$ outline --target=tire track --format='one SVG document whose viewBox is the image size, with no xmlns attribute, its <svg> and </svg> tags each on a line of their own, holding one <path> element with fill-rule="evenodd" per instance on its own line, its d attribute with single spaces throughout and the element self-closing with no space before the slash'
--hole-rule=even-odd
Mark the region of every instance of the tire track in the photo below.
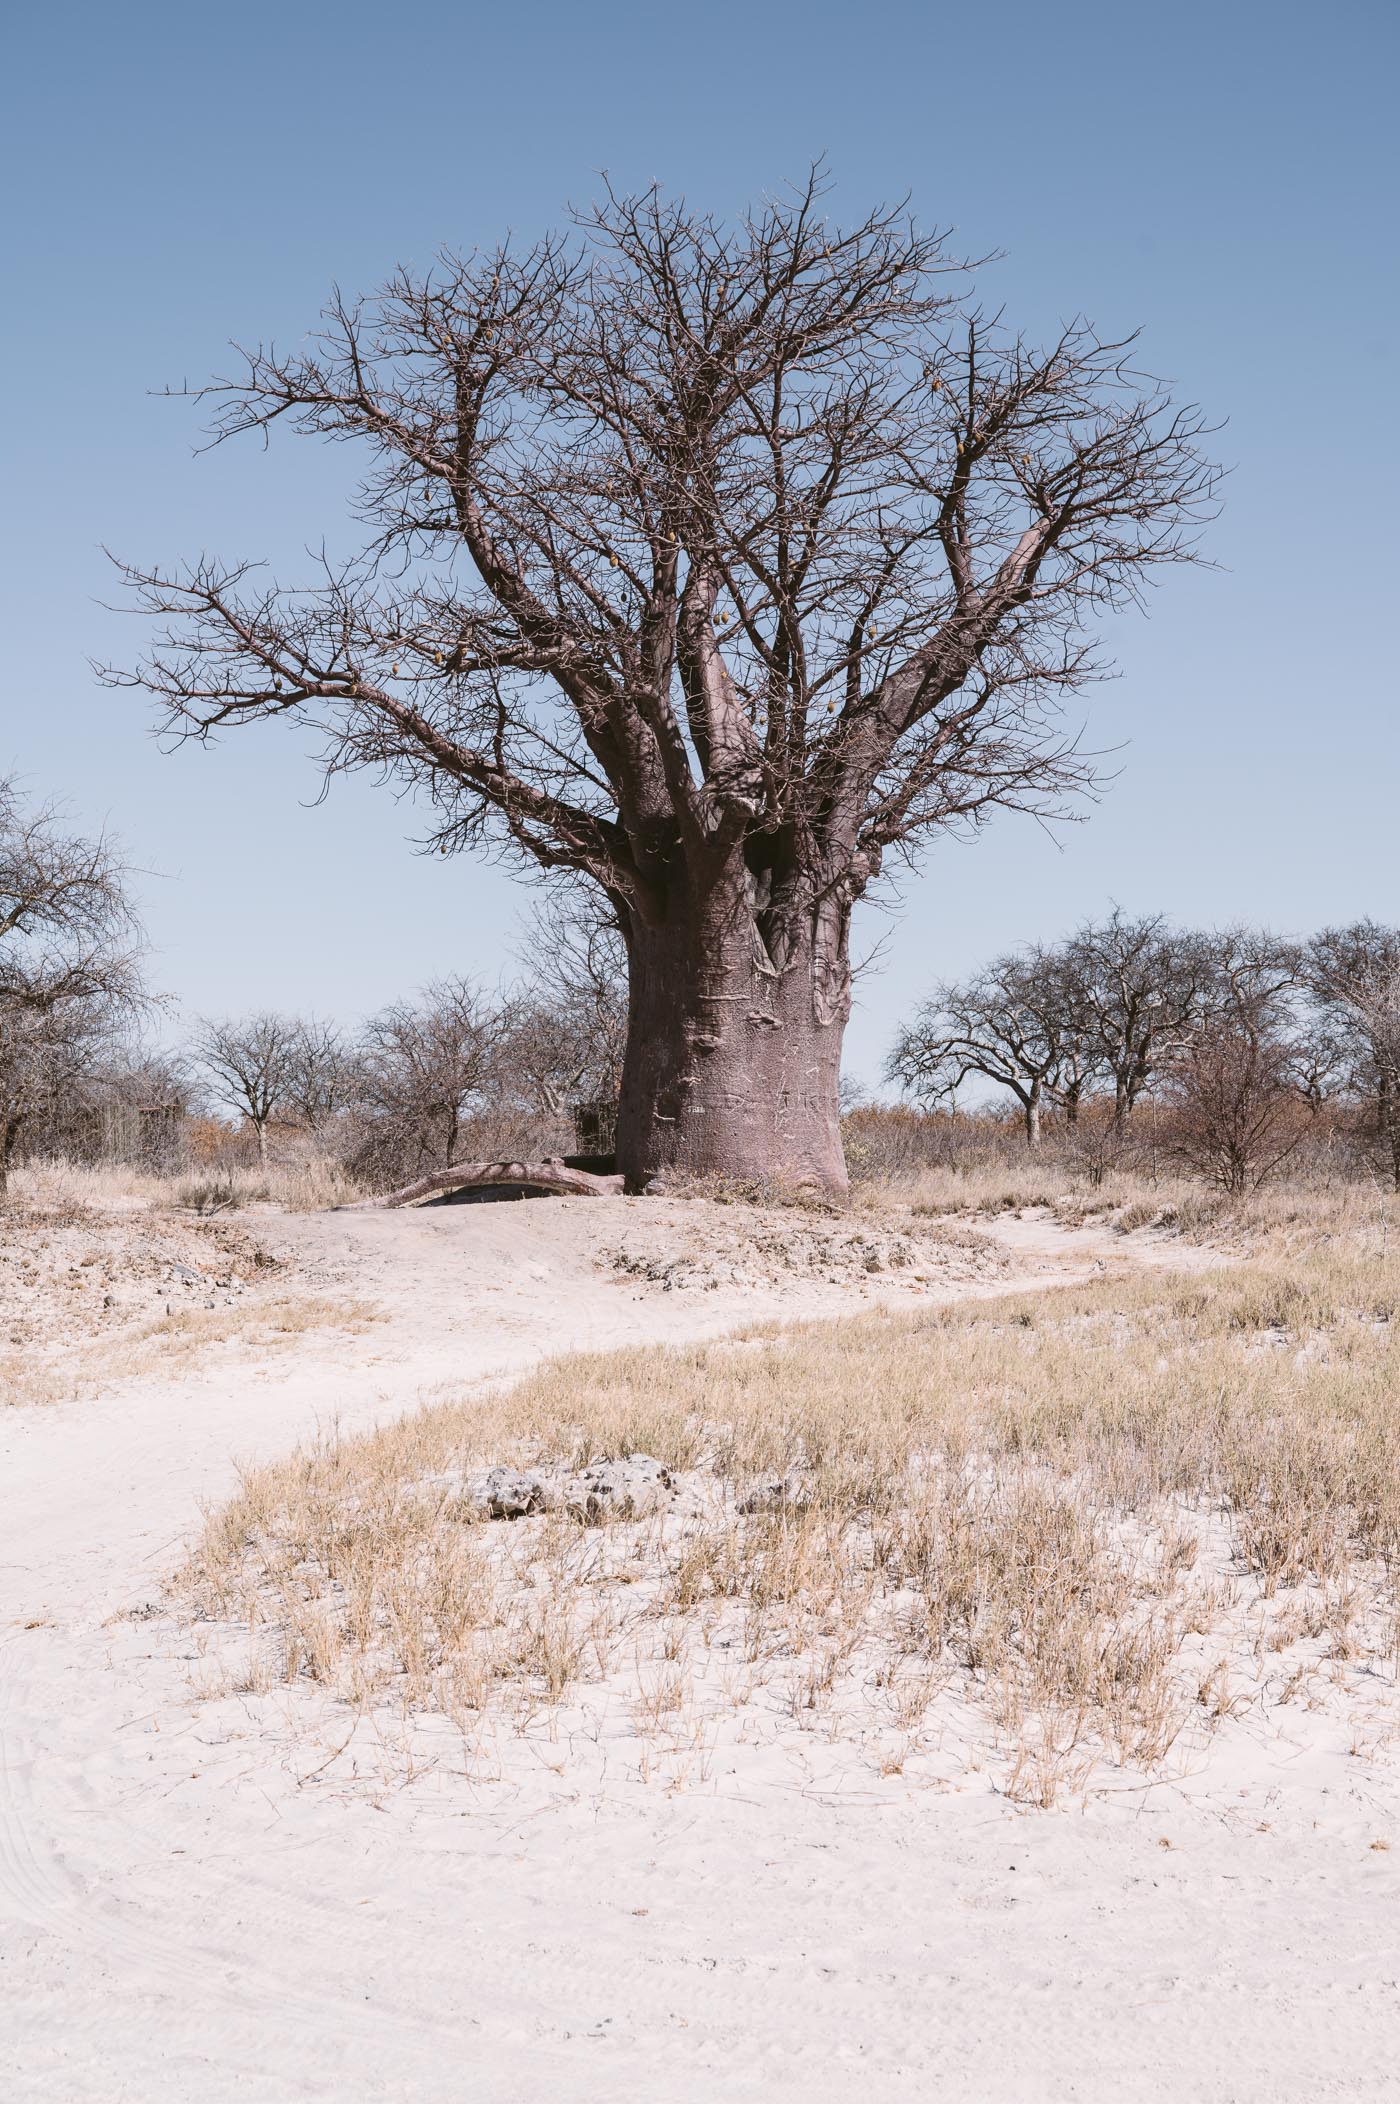
<svg viewBox="0 0 1400 2104">
<path fill-rule="evenodd" d="M 368 2013 L 362 2000 L 299 1987 L 243 1950 L 220 1953 L 173 1940 L 126 1912 L 119 1898 L 88 1893 L 46 1837 L 29 1780 L 38 1760 L 39 1747 L 23 1726 L 20 1705 L 19 1637 L 0 1634 L 0 1914 L 101 1956 L 119 1974 L 164 1995 L 181 1988 L 206 2012 L 214 2001 L 232 2015 L 261 2022 L 274 2004 L 281 2015 L 358 2034 L 365 2042 L 382 2043 L 386 2028 L 409 2031 L 426 2042 L 462 2044 L 462 2030 L 379 2007 Z M 260 1905 L 257 1931 L 284 1948 L 299 1930 L 318 1941 L 328 1933 L 324 1915 L 310 1924 L 306 1910 L 279 1890 L 274 1906 Z M 200 1877 L 222 1887 L 225 1898 L 255 1889 L 229 1872 L 201 1863 Z M 367 1940 L 342 1921 L 334 1931 L 341 1951 Z M 152 1846 L 147 1859 L 154 1861 L 161 1852 Z"/>
</svg>

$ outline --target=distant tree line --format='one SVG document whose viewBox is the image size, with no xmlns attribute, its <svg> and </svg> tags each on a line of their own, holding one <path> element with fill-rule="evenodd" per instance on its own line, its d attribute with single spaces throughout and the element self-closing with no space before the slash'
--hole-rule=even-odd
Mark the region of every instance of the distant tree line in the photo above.
<svg viewBox="0 0 1400 2104">
<path fill-rule="evenodd" d="M 492 993 L 462 977 L 446 977 L 351 1029 L 310 1016 L 266 1012 L 202 1020 L 176 1050 L 151 1049 L 143 1033 L 157 1009 L 143 979 L 143 940 L 126 870 L 113 843 L 73 831 L 57 808 L 29 803 L 15 782 L 0 777 L 0 1189 L 20 1153 L 88 1153 L 117 1110 L 146 1119 L 165 1142 L 173 1128 L 165 1113 L 189 1109 L 231 1119 L 264 1164 L 273 1146 L 309 1140 L 373 1184 L 453 1161 L 469 1136 L 486 1151 L 512 1152 L 566 1140 L 571 1106 L 616 1096 L 625 1036 L 625 959 L 617 927 L 578 892 L 547 898 L 528 930 L 525 962 L 513 986 Z"/>
<path fill-rule="evenodd" d="M 1296 942 L 1243 926 L 1211 931 L 1177 928 L 1163 914 L 1132 918 L 1116 910 L 1057 944 L 1029 946 L 1002 954 L 965 981 L 941 983 L 898 1035 L 885 1075 L 925 1107 L 952 1103 L 970 1082 L 991 1082 L 1018 1104 L 1028 1147 L 1038 1148 L 1047 1111 L 1073 1129 L 1093 1104 L 1104 1146 L 1123 1146 L 1140 1103 L 1150 1100 L 1169 1114 L 1168 1144 L 1185 1163 L 1231 1191 L 1247 1191 L 1277 1169 L 1306 1139 L 1310 1120 L 1342 1102 L 1361 1110 L 1383 1151 L 1388 1173 L 1400 1189 L 1400 930 L 1367 919 Z"/>
<path fill-rule="evenodd" d="M 28 803 L 14 782 L 0 778 L 0 1191 L 16 1153 L 79 1151 L 96 1118 L 190 1108 L 214 1113 L 213 1145 L 245 1146 L 266 1163 L 273 1148 L 311 1144 L 372 1186 L 401 1181 L 464 1157 L 567 1150 L 572 1106 L 616 1099 L 626 1039 L 626 955 L 618 924 L 582 890 L 547 895 L 528 933 L 516 983 L 495 991 L 449 976 L 350 1029 L 314 1017 L 270 1012 L 203 1020 L 175 1053 L 151 1051 L 142 1037 L 156 1003 L 143 983 L 143 942 L 124 867 L 112 842 L 75 833 L 55 807 Z M 923 1111 L 956 1104 L 960 1091 L 989 1082 L 1015 1102 L 1029 1148 L 1038 1148 L 1048 1119 L 1068 1133 L 1092 1176 L 1129 1155 L 1148 1102 L 1153 1143 L 1231 1192 L 1254 1188 L 1320 1133 L 1346 1130 L 1400 1190 L 1400 929 L 1366 919 L 1294 942 L 1245 926 L 1203 931 L 1115 911 L 1056 944 L 1028 946 L 997 957 L 967 980 L 940 984 L 899 1034 L 885 1071 Z"/>
<path fill-rule="evenodd" d="M 264 1164 L 274 1136 L 306 1135 L 371 1185 L 401 1181 L 472 1155 L 512 1156 L 567 1139 L 573 1105 L 615 1099 L 626 1030 L 625 977 L 620 938 L 606 922 L 552 901 L 534 918 L 525 969 L 515 985 L 493 994 L 462 976 L 444 977 L 408 999 L 393 1002 L 354 1031 L 310 1017 L 272 1012 L 202 1022 L 179 1065 L 195 1099 L 233 1115 L 248 1129 Z"/>
</svg>

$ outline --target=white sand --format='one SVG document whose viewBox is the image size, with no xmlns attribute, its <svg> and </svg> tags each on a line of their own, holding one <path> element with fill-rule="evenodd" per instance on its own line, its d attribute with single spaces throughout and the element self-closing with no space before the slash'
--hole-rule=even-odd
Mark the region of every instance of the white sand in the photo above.
<svg viewBox="0 0 1400 2104">
<path fill-rule="evenodd" d="M 406 1409 L 433 1389 L 511 1373 L 558 1349 L 710 1334 L 756 1318 L 913 1303 L 930 1289 L 888 1282 L 672 1291 L 599 1277 L 595 1251 L 650 1238 L 664 1257 L 702 1216 L 681 1206 L 576 1201 L 262 1222 L 270 1241 L 299 1252 L 302 1290 L 392 1303 L 392 1318 L 355 1336 L 324 1330 L 263 1358 L 236 1343 L 214 1346 L 185 1375 L 124 1379 L 98 1399 L 0 1413 L 0 2104 L 221 2104 L 221 2100 L 856 2099 L 1306 2100 L 1400 2096 L 1400 1800 L 1394 1683 L 1378 1679 L 1372 1704 L 1242 1714 L 1174 1783 L 1093 1794 L 1049 1813 L 1017 1811 L 955 1744 L 902 1775 L 881 1776 L 845 1742 L 776 1725 L 730 1736 L 707 1760 L 639 1764 L 637 1740 L 603 1722 L 502 1734 L 489 1760 L 430 1733 L 346 1748 L 347 1712 L 314 1723 L 298 1691 L 244 1703 L 197 1694 L 208 1663 L 168 1619 L 133 1620 L 197 1526 L 197 1502 L 231 1488 L 234 1456 L 272 1456 L 333 1417 L 349 1430 Z M 1023 1220 L 999 1228 L 1023 1272 L 1074 1276 L 1126 1255 L 1106 1238 Z"/>
</svg>

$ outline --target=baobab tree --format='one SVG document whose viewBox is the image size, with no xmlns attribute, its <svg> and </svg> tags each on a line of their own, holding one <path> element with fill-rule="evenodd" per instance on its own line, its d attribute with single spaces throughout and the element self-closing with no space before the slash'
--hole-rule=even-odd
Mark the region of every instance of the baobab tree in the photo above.
<svg viewBox="0 0 1400 2104">
<path fill-rule="evenodd" d="M 446 853 L 489 844 L 600 887 L 628 945 L 629 1027 L 619 1103 L 618 1163 L 634 1186 L 668 1170 L 779 1176 L 840 1193 L 839 1061 L 850 998 L 849 919 L 889 858 L 1005 807 L 1051 813 L 1092 777 L 1062 707 L 1098 670 L 1089 624 L 1137 597 L 1158 567 L 1188 558 L 1215 489 L 1200 417 L 1135 368 L 1133 348 L 1078 323 L 1038 350 L 977 308 L 942 237 L 883 207 L 846 230 L 827 223 L 821 174 L 729 225 L 651 190 L 575 214 L 569 233 L 400 274 L 364 304 L 333 297 L 309 349 L 256 348 L 211 394 L 218 437 L 290 428 L 364 449 L 367 548 L 303 588 L 279 589 L 246 563 L 127 570 L 140 603 L 166 625 L 131 680 L 155 691 L 171 733 L 198 738 L 276 717 L 319 733 L 330 773 L 368 767 L 417 793 L 434 813 L 428 844 Z"/>
</svg>

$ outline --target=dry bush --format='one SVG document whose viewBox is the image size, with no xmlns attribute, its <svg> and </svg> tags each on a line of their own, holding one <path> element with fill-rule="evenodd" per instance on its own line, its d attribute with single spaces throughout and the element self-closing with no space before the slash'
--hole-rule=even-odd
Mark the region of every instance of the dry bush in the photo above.
<svg viewBox="0 0 1400 2104">
<path fill-rule="evenodd" d="M 187 1177 L 165 1187 L 168 1198 L 205 1216 L 256 1204 L 269 1204 L 295 1212 L 313 1212 L 353 1202 L 363 1195 L 363 1187 L 340 1162 L 316 1151 L 305 1150 L 288 1160 L 270 1163 L 264 1168 L 215 1170 Z"/>
<path fill-rule="evenodd" d="M 1328 1656 L 1380 1660 L 1393 1651 L 1400 1533 L 1400 1424 L 1393 1411 L 1398 1212 L 1313 1209 L 1306 1221 L 1279 1212 L 1255 1223 L 1255 1258 L 1207 1273 L 1131 1276 L 929 1311 L 554 1362 L 510 1392 L 445 1403 L 353 1442 L 334 1439 L 245 1477 L 240 1498 L 216 1515 L 182 1583 L 203 1616 L 251 1631 L 247 1671 L 260 1680 L 313 1678 L 344 1699 L 478 1714 L 506 1695 L 527 1709 L 566 1699 L 582 1679 L 620 1683 L 635 1718 L 658 1717 L 681 1682 L 661 1667 L 691 1657 L 688 1701 L 704 1702 L 722 1653 L 803 1716 L 840 1719 L 894 1687 L 952 1688 L 1007 1752 L 1009 1787 L 1039 1803 L 1105 1758 L 1154 1769 L 1186 1726 L 1207 1729 L 1231 1707 L 1215 1659 L 1278 1653 L 1294 1680 Z M 470 1494 L 472 1471 L 493 1462 L 566 1468 L 640 1452 L 674 1471 L 681 1493 L 663 1514 L 587 1527 L 557 1514 L 484 1522 Z"/>
<path fill-rule="evenodd" d="M 1217 1026 L 1202 1028 L 1178 1059 L 1169 1081 L 1173 1152 L 1211 1184 L 1235 1195 L 1254 1191 L 1270 1179 L 1307 1140 L 1314 1117 L 1294 1079 L 1295 1055 L 1291 1044 L 1239 1027 Z"/>
<path fill-rule="evenodd" d="M 341 1163 L 314 1147 L 302 1146 L 261 1169 L 254 1164 L 208 1163 L 188 1174 L 165 1174 L 118 1162 L 82 1164 L 60 1159 L 29 1161 L 13 1171 L 6 1202 L 18 1218 L 37 1210 L 102 1213 L 177 1207 L 211 1216 L 261 1203 L 296 1212 L 309 1212 L 355 1201 L 365 1193 Z"/>
<path fill-rule="evenodd" d="M 1061 1111 L 1044 1114 L 1040 1147 L 1029 1155 L 1018 1121 L 996 1111 L 924 1111 L 905 1106 L 865 1106 L 844 1116 L 843 1133 L 855 1204 L 901 1199 L 993 1210 L 1052 1201 L 1075 1192 L 1101 1209 L 1128 1188 L 1140 1197 L 1160 1188 L 1171 1198 L 1188 1183 L 1182 1168 L 1192 1150 L 1180 1107 L 1165 1093 L 1142 1101 L 1124 1125 L 1115 1121 L 1112 1101 L 1087 1100 L 1072 1122 Z M 1288 1187 L 1333 1193 L 1352 1185 L 1367 1191 L 1375 1186 L 1375 1133 L 1357 1104 L 1339 1101 L 1309 1112 L 1289 1131 L 1286 1157 Z"/>
</svg>

